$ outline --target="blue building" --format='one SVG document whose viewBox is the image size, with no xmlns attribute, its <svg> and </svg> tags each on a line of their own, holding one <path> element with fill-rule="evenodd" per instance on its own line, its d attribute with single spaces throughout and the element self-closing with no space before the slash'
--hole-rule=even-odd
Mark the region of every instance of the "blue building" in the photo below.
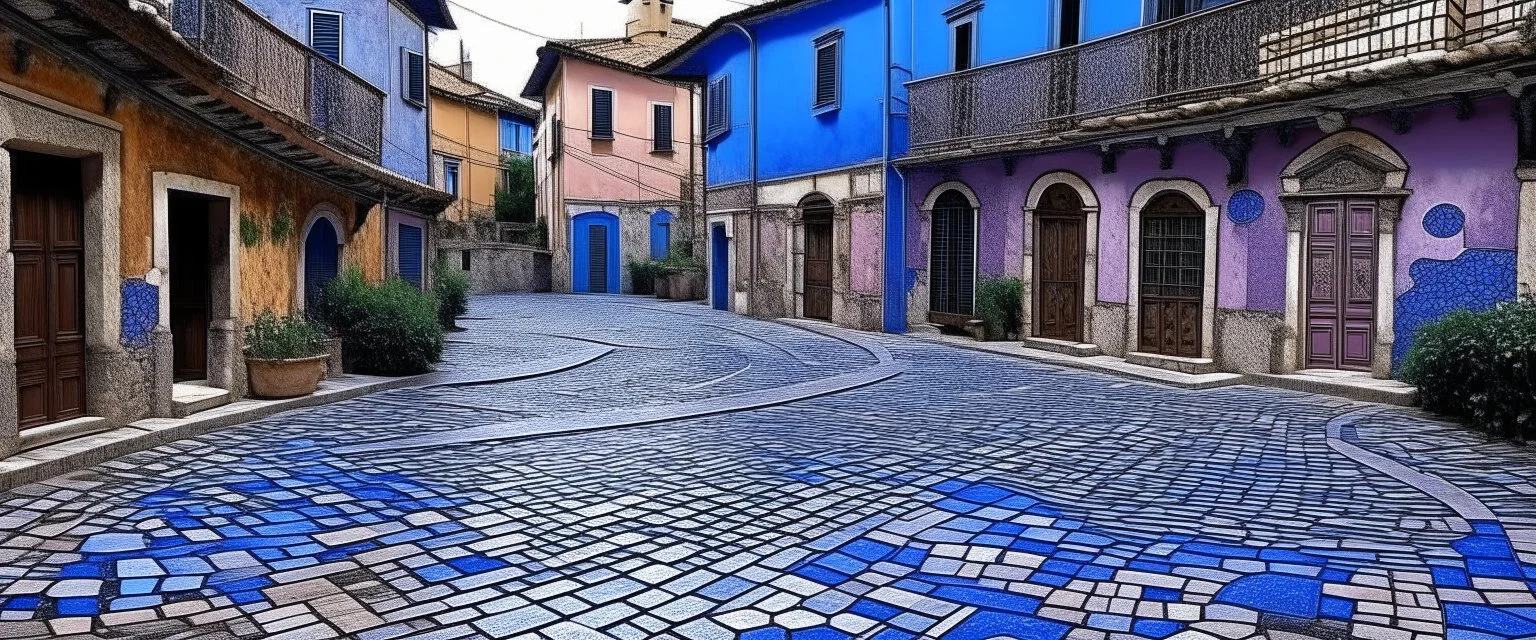
<svg viewBox="0 0 1536 640">
<path fill-rule="evenodd" d="M 518 103 L 508 109 L 500 111 L 499 116 L 500 136 L 500 149 L 504 155 L 511 153 L 530 157 L 532 150 L 532 139 L 537 129 L 538 113 L 536 109 Z"/>
<path fill-rule="evenodd" d="M 706 87 L 705 159 L 706 209 L 715 246 L 710 252 L 714 306 L 756 316 L 819 318 L 854 328 L 904 330 L 901 302 L 886 308 L 884 290 L 900 286 L 901 270 L 885 263 L 886 245 L 901 247 L 903 182 L 892 163 L 906 148 L 905 82 L 911 79 L 910 0 L 779 1 L 727 15 L 652 68 L 665 76 L 695 80 Z"/>
</svg>

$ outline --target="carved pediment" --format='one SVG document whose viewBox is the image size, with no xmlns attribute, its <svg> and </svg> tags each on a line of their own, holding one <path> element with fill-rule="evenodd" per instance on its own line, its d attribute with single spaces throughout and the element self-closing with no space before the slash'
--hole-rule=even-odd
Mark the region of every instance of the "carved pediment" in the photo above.
<svg viewBox="0 0 1536 640">
<path fill-rule="evenodd" d="M 1387 189 L 1388 174 L 1400 170 L 1387 162 L 1354 146 L 1344 146 L 1323 155 L 1296 172 L 1303 192 L 1375 192 Z"/>
</svg>

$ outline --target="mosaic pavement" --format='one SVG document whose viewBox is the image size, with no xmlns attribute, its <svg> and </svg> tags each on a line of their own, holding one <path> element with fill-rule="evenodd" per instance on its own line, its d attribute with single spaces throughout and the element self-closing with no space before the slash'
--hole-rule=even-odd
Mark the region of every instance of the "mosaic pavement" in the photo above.
<svg viewBox="0 0 1536 640">
<path fill-rule="evenodd" d="M 279 416 L 166 446 L 0 495 L 0 637 L 292 638 L 769 639 L 1276 639 L 1478 640 L 1536 636 L 1536 452 L 1482 438 L 1412 410 L 1375 408 L 1300 393 L 1246 387 L 1185 391 L 915 341 L 752 321 L 700 308 L 626 298 L 507 296 L 476 299 L 467 332 L 453 335 L 439 387 L 399 390 Z M 699 406 L 726 408 L 684 419 L 621 427 L 634 418 Z M 823 394 L 816 389 L 882 367 L 895 374 Z M 542 437 L 483 439 L 486 425 Z M 732 412 L 729 398 L 777 398 Z M 583 431 L 547 436 L 563 424 Z"/>
</svg>

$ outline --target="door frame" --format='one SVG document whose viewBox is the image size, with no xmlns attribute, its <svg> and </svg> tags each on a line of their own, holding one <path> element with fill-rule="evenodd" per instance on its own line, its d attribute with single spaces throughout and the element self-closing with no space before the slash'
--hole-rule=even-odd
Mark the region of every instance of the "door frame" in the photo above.
<svg viewBox="0 0 1536 640">
<path fill-rule="evenodd" d="M 730 311 L 730 270 L 732 245 L 730 235 L 729 217 L 709 223 L 710 233 L 709 270 L 710 276 L 709 299 L 712 309 Z"/>
<path fill-rule="evenodd" d="M 210 252 L 211 311 L 208 339 L 208 385 L 226 390 L 237 397 L 245 396 L 245 373 L 240 298 L 240 258 L 239 217 L 242 210 L 240 186 L 188 175 L 166 172 L 153 172 L 152 177 L 154 242 L 153 265 L 160 276 L 158 333 L 164 335 L 163 348 L 158 347 L 155 355 L 157 387 L 164 383 L 168 394 L 174 363 L 174 355 L 170 343 L 170 279 L 175 276 L 170 272 L 170 190 L 227 200 L 228 205 L 226 242 L 228 249 L 225 255 Z"/>
<path fill-rule="evenodd" d="M 135 398 L 114 382 L 143 375 L 120 341 L 122 328 L 121 310 L 122 288 L 120 229 L 121 185 L 121 124 L 8 84 L 0 83 L 0 179 L 9 185 L 11 162 L 9 150 L 27 151 L 81 159 L 85 241 L 85 283 L 84 294 L 86 357 L 86 415 L 106 418 L 110 424 L 119 424 L 148 411 L 141 398 Z M 15 331 L 14 266 L 10 257 L 12 206 L 9 186 L 0 190 L 0 302 L 0 457 L 12 455 L 18 450 Z"/>
<path fill-rule="evenodd" d="M 945 193 L 953 189 L 963 195 L 969 202 L 973 219 L 972 248 L 972 309 L 974 314 L 976 293 L 979 283 L 979 238 L 982 232 L 981 225 L 981 204 L 975 192 L 962 181 L 946 181 L 935 186 L 929 191 L 919 211 L 921 220 L 921 232 L 926 242 L 925 268 L 926 280 L 921 300 L 924 310 L 922 322 L 931 323 L 933 314 L 932 302 L 933 260 L 934 252 L 932 232 L 933 226 L 933 213 L 939 198 Z"/>
<path fill-rule="evenodd" d="M 1384 141 L 1364 131 L 1344 130 L 1324 138 L 1296 156 L 1282 171 L 1280 198 L 1286 212 L 1286 306 L 1277 373 L 1292 373 L 1305 367 L 1305 330 L 1306 260 L 1306 213 L 1309 204 L 1320 200 L 1373 201 L 1377 207 L 1376 233 L 1377 291 L 1371 376 L 1381 379 L 1391 378 L 1395 314 L 1395 233 L 1404 203 L 1412 191 L 1405 186 L 1409 167 L 1401 155 Z"/>
<path fill-rule="evenodd" d="M 838 285 L 847 276 L 840 267 L 838 244 L 838 227 L 846 221 L 844 205 L 838 203 L 823 192 L 814 191 L 801 198 L 796 206 L 789 210 L 788 214 L 793 244 L 789 255 L 792 280 L 789 284 L 793 297 L 794 318 L 809 318 L 805 315 L 806 267 L 808 253 L 807 224 L 805 214 L 808 209 L 825 207 L 831 212 L 825 223 L 829 225 L 831 260 L 831 306 L 828 321 L 840 316 L 842 303 L 838 294 Z"/>
<path fill-rule="evenodd" d="M 1021 279 L 1023 284 L 1021 330 L 1026 338 L 1036 336 L 1034 305 L 1036 258 L 1035 254 L 1036 212 L 1046 190 L 1059 183 L 1075 189 L 1083 203 L 1084 224 L 1083 229 L 1083 292 L 1080 342 L 1096 345 L 1093 318 L 1098 296 L 1098 253 L 1100 204 L 1095 192 L 1086 180 L 1077 174 L 1065 170 L 1042 174 L 1031 186 L 1026 202 L 1022 209 L 1024 225 L 1023 230 L 1023 262 Z"/>
<path fill-rule="evenodd" d="M 1199 359 L 1213 359 L 1215 343 L 1216 294 L 1218 286 L 1219 233 L 1220 207 L 1215 205 L 1203 186 L 1194 181 L 1186 179 L 1161 179 L 1144 182 L 1133 194 L 1128 211 L 1127 241 L 1128 249 L 1126 274 L 1127 298 L 1127 322 L 1125 330 L 1125 352 L 1139 354 L 1149 358 L 1174 359 L 1178 357 L 1155 354 L 1146 354 L 1140 351 L 1140 283 L 1142 218 L 1143 211 L 1154 198 L 1170 191 L 1182 193 L 1204 212 L 1204 278 L 1201 309 L 1201 342 Z"/>
<path fill-rule="evenodd" d="M 622 269 L 621 227 L 622 223 L 618 215 L 604 211 L 598 210 L 581 213 L 571 217 L 569 241 L 571 260 L 571 292 L 576 293 L 585 293 L 608 294 L 623 292 Z M 588 277 L 585 273 L 590 267 L 590 258 L 586 235 L 578 232 L 578 227 L 586 228 L 595 224 L 607 227 L 608 259 L 607 274 L 609 282 L 609 290 L 600 292 L 582 291 L 577 288 L 579 283 L 584 288 L 589 288 Z"/>
</svg>

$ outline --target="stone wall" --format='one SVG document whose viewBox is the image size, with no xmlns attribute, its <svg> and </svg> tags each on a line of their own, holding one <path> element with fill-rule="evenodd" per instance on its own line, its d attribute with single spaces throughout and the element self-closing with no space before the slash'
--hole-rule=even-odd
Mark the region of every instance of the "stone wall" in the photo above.
<svg viewBox="0 0 1536 640">
<path fill-rule="evenodd" d="M 469 253 L 469 271 L 471 293 L 476 294 L 519 292 L 551 292 L 551 253 L 547 250 L 507 243 L 485 242 L 468 243 L 455 243 L 451 246 L 440 246 L 438 253 L 440 267 L 462 272 L 464 253 Z"/>
</svg>

